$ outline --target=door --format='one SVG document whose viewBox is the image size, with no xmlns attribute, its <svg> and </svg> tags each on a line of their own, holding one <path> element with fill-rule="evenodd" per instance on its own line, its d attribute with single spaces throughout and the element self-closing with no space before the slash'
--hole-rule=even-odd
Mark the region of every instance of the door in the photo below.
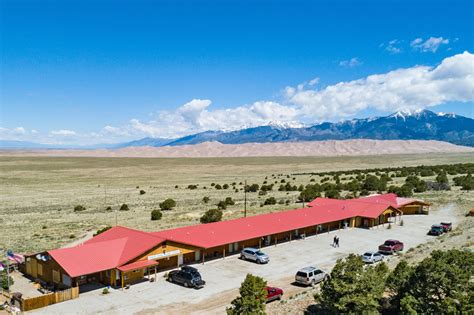
<svg viewBox="0 0 474 315">
<path fill-rule="evenodd" d="M 196 262 L 200 261 L 201 254 L 200 250 L 196 250 L 195 253 L 195 260 Z"/>
<path fill-rule="evenodd" d="M 38 277 L 37 276 L 37 263 L 36 259 L 31 259 L 31 276 L 34 278 Z"/>
<path fill-rule="evenodd" d="M 178 266 L 180 266 L 184 264 L 184 255 L 178 255 Z"/>
</svg>

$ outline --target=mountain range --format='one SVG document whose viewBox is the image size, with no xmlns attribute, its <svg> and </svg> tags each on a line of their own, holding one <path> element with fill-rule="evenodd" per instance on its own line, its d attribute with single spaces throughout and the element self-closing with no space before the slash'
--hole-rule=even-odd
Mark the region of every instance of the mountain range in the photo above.
<svg viewBox="0 0 474 315">
<path fill-rule="evenodd" d="M 187 136 L 176 139 L 146 138 L 117 145 L 117 148 L 136 146 L 151 146 L 155 147 L 197 144 L 211 141 L 215 141 L 225 144 L 259 143 L 334 140 L 363 139 L 392 140 L 435 140 L 444 141 L 459 145 L 474 146 L 474 119 L 453 114 L 437 113 L 427 110 L 411 112 L 397 112 L 388 116 L 348 120 L 336 123 L 326 122 L 308 127 L 296 128 L 290 128 L 274 124 L 232 131 L 208 131 Z"/>
<path fill-rule="evenodd" d="M 366 139 L 387 140 L 433 140 L 444 141 L 459 145 L 474 146 L 474 119 L 454 114 L 437 113 L 427 110 L 419 110 L 412 112 L 406 112 L 400 111 L 388 116 L 348 120 L 334 123 L 326 122 L 306 127 L 290 127 L 278 124 L 274 124 L 232 131 L 207 131 L 190 135 L 175 139 L 152 138 L 148 137 L 130 142 L 107 145 L 87 146 L 87 148 L 108 148 L 116 149 L 120 148 L 148 146 L 155 147 L 189 145 L 213 141 L 227 144 L 286 142 L 333 140 Z M 72 146 L 55 146 L 17 141 L 0 140 L 0 148 L 72 148 Z"/>
</svg>

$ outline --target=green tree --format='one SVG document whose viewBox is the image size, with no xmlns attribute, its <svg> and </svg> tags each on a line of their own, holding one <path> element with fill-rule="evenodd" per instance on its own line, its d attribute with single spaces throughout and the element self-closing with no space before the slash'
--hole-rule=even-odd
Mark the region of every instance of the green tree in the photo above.
<svg viewBox="0 0 474 315">
<path fill-rule="evenodd" d="M 446 172 L 443 171 L 438 174 L 436 178 L 436 182 L 442 184 L 448 184 L 449 182 Z"/>
<path fill-rule="evenodd" d="M 318 184 L 308 184 L 300 194 L 298 198 L 299 200 L 300 201 L 309 202 L 319 197 L 321 197 L 321 186 Z"/>
<path fill-rule="evenodd" d="M 200 218 L 200 222 L 204 224 L 208 223 L 217 222 L 221 221 L 223 214 L 221 210 L 217 209 L 211 209 L 207 211 L 206 211 L 202 217 Z"/>
<path fill-rule="evenodd" d="M 392 280 L 388 282 L 396 297 L 400 302 L 400 313 L 448 314 L 455 314 L 464 313 L 469 314 L 474 312 L 474 284 L 471 277 L 474 273 L 474 253 L 455 249 L 447 251 L 433 251 L 430 257 L 426 258 L 410 271 L 410 269 L 405 267 L 402 268 L 408 276 L 405 275 L 403 280 L 397 282 Z M 399 275 L 395 275 L 388 278 L 391 279 Z"/>
<path fill-rule="evenodd" d="M 266 281 L 262 278 L 248 273 L 239 290 L 240 296 L 236 298 L 231 302 L 231 306 L 227 308 L 227 314 L 232 315 L 237 314 L 242 315 L 246 315 L 265 314 L 265 309 L 266 297 L 267 293 L 265 289 L 266 285 L 267 285 Z"/>
<path fill-rule="evenodd" d="M 264 203 L 264 205 L 274 205 L 278 202 L 277 201 L 275 197 L 270 197 L 266 199 Z"/>
<path fill-rule="evenodd" d="M 376 313 L 380 307 L 380 301 L 382 300 L 385 287 L 385 282 L 388 272 L 388 268 L 385 263 L 381 263 L 375 266 L 366 267 L 359 255 L 351 254 L 344 260 L 339 259 L 331 272 L 330 278 L 322 284 L 320 294 L 315 295 L 316 300 L 325 313 L 333 314 L 350 313 L 359 314 Z"/>
<path fill-rule="evenodd" d="M 9 277 L 10 281 L 9 280 L 10 288 L 14 283 L 14 281 L 12 277 L 10 276 L 8 277 L 7 274 L 6 270 L 2 271 L 1 272 L 1 286 L 3 290 L 8 290 L 8 279 Z M 6 263 L 5 264 L 6 266 Z"/>
<path fill-rule="evenodd" d="M 159 206 L 161 210 L 170 210 L 176 206 L 176 204 L 175 200 L 169 198 L 163 201 L 164 202 L 159 203 Z"/>
<path fill-rule="evenodd" d="M 413 272 L 413 268 L 404 260 L 400 261 L 395 268 L 389 275 L 386 282 L 387 289 L 388 289 L 391 296 L 390 302 L 392 310 L 396 311 L 400 309 L 400 302 L 406 293 L 407 288 L 408 289 L 410 277 L 412 276 Z"/>
<path fill-rule="evenodd" d="M 112 228 L 111 226 L 107 226 L 103 228 L 96 231 L 97 232 L 93 234 L 94 237 L 102 233 L 107 231 L 108 230 Z"/>
<path fill-rule="evenodd" d="M 151 211 L 151 219 L 152 221 L 159 220 L 162 218 L 162 212 L 158 209 L 156 209 Z"/>
</svg>

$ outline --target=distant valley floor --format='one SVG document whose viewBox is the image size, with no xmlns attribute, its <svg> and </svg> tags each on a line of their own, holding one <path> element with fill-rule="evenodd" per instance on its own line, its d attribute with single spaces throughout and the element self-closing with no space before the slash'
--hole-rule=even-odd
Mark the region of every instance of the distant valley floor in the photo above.
<svg viewBox="0 0 474 315">
<path fill-rule="evenodd" d="M 415 140 L 377 140 L 359 139 L 357 140 L 342 140 L 294 142 L 255 143 L 237 144 L 222 144 L 218 142 L 206 142 L 194 145 L 155 147 L 130 147 L 118 149 L 73 150 L 61 149 L 11 150 L 5 149 L 0 151 L 0 156 L 31 156 L 86 157 L 168 157 L 173 158 L 180 157 L 191 158 L 214 157 L 248 157 L 293 156 L 351 156 L 397 154 L 451 153 L 474 152 L 474 147 L 461 146 L 439 141 Z"/>
</svg>

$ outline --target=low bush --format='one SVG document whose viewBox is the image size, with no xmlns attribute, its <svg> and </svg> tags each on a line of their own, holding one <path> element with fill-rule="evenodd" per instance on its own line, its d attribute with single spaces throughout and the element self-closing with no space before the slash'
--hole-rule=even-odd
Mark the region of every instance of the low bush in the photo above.
<svg viewBox="0 0 474 315">
<path fill-rule="evenodd" d="M 151 211 L 151 219 L 152 221 L 159 220 L 162 218 L 162 212 L 160 210 L 156 209 Z"/>
<path fill-rule="evenodd" d="M 223 214 L 221 210 L 217 209 L 211 209 L 207 211 L 206 211 L 202 217 L 200 218 L 200 222 L 204 224 L 209 223 L 221 221 Z"/>
<path fill-rule="evenodd" d="M 74 212 L 78 212 L 86 210 L 86 208 L 82 205 L 76 205 L 74 208 Z"/>
<path fill-rule="evenodd" d="M 126 204 L 122 204 L 119 209 L 121 211 L 128 211 L 130 210 L 128 205 Z"/>
<path fill-rule="evenodd" d="M 176 206 L 176 202 L 173 199 L 169 198 L 163 201 L 164 202 L 159 203 L 159 206 L 161 210 L 171 210 Z"/>
</svg>

